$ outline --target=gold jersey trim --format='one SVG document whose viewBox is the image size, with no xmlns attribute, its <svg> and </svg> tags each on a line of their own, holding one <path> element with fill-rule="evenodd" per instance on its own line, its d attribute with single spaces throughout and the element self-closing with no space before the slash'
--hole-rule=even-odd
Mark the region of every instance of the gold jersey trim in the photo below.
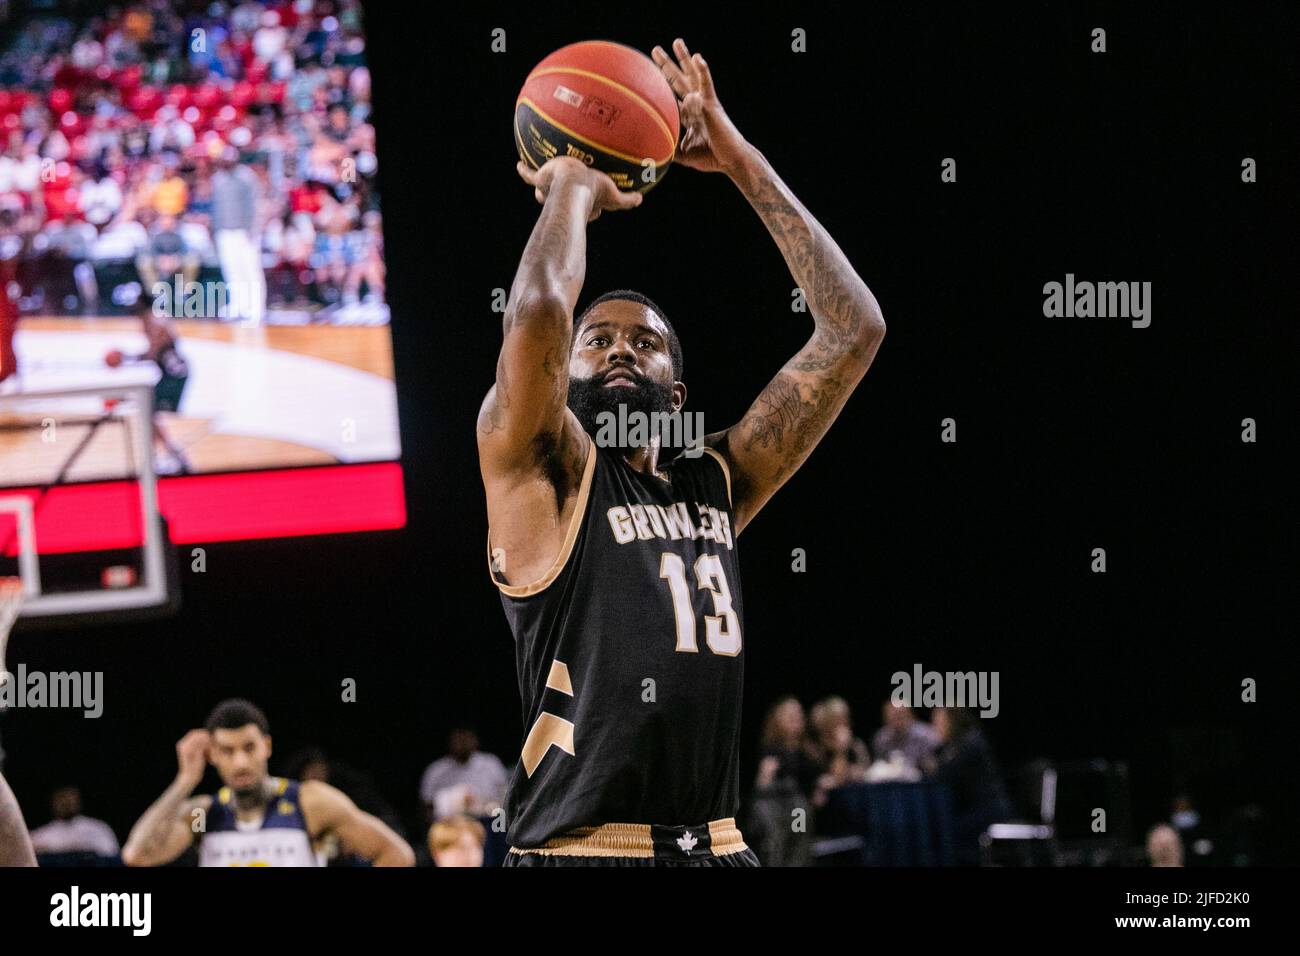
<svg viewBox="0 0 1300 956">
<path fill-rule="evenodd" d="M 498 581 L 492 556 L 491 531 L 489 526 L 487 548 L 487 558 L 490 577 L 503 594 L 517 598 L 524 598 L 542 592 L 557 578 L 567 564 L 580 529 L 585 519 L 597 455 L 595 442 L 588 437 L 588 455 L 580 483 L 573 513 L 560 550 L 554 562 L 540 580 L 528 585 L 514 586 Z"/>
<path fill-rule="evenodd" d="M 734 510 L 734 502 L 732 499 L 732 488 L 730 471 L 729 466 L 723 455 L 713 448 L 705 446 L 702 451 L 714 458 L 721 466 L 726 484 L 728 497 L 729 506 Z"/>
<path fill-rule="evenodd" d="M 510 848 L 509 852 L 518 855 L 533 854 L 547 856 L 654 858 L 655 854 L 650 824 L 605 823 L 599 826 L 574 829 L 549 840 L 543 848 Z M 748 849 L 733 817 L 708 822 L 711 856 L 722 856 L 744 851 Z"/>
</svg>

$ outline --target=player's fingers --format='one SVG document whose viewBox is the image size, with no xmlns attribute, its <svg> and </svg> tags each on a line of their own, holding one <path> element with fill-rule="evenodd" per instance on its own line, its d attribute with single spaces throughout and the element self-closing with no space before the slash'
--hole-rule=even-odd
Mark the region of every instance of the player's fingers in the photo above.
<svg viewBox="0 0 1300 956">
<path fill-rule="evenodd" d="M 540 188 L 535 188 L 535 197 L 539 204 L 545 204 L 545 196 Z"/>
<path fill-rule="evenodd" d="M 708 99 L 716 96 L 710 69 L 701 54 L 695 53 L 692 61 L 696 64 L 700 90 Z"/>
<path fill-rule="evenodd" d="M 693 83 L 696 78 L 696 69 L 691 57 L 691 54 L 684 40 L 681 37 L 674 39 L 673 48 L 678 58 L 680 69 Z"/>
<path fill-rule="evenodd" d="M 520 177 L 527 183 L 531 185 L 537 185 L 537 173 L 522 160 L 516 163 L 516 170 Z"/>
<path fill-rule="evenodd" d="M 652 51 L 652 58 L 659 67 L 669 83 L 670 87 L 679 99 L 685 96 L 690 90 L 689 83 L 686 77 L 661 46 L 655 46 Z"/>
<path fill-rule="evenodd" d="M 617 208 L 621 210 L 626 210 L 634 208 L 640 205 L 643 200 L 643 194 L 636 192 L 619 192 L 616 198 Z"/>
</svg>

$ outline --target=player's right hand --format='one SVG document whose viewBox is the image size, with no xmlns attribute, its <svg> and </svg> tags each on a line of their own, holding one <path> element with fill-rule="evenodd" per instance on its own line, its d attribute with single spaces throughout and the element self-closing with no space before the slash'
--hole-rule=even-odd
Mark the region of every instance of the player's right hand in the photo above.
<svg viewBox="0 0 1300 956">
<path fill-rule="evenodd" d="M 188 732 L 176 745 L 178 764 L 178 777 L 197 786 L 203 776 L 207 763 L 207 755 L 211 738 L 208 731 L 201 729 L 195 729 Z"/>
<path fill-rule="evenodd" d="M 576 181 L 588 187 L 592 194 L 592 206 L 587 221 L 594 221 L 604 211 L 620 211 L 634 208 L 642 204 L 643 194 L 621 191 L 607 174 L 588 167 L 580 161 L 571 157 L 555 157 L 545 163 L 536 171 L 520 160 L 515 167 L 521 178 L 534 188 L 535 197 L 539 203 L 544 204 L 552 187 L 559 181 Z"/>
</svg>

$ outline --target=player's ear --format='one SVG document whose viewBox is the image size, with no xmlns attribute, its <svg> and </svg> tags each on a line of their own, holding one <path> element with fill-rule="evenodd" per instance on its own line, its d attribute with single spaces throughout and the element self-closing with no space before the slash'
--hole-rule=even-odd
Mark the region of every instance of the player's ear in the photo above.
<svg viewBox="0 0 1300 956">
<path fill-rule="evenodd" d="M 264 740 L 266 748 L 266 753 L 269 758 L 273 751 L 272 744 L 272 738 L 270 734 L 264 734 Z"/>
<path fill-rule="evenodd" d="M 681 382 L 674 382 L 672 390 L 674 405 L 674 411 L 680 411 L 685 405 L 687 393 L 686 386 Z"/>
</svg>

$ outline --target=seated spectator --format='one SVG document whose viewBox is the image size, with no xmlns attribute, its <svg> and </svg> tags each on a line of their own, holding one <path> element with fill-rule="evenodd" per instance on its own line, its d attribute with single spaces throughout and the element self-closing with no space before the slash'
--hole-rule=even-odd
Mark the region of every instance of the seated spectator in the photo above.
<svg viewBox="0 0 1300 956">
<path fill-rule="evenodd" d="M 456 815 L 432 824 L 428 833 L 428 847 L 436 867 L 483 867 L 486 830 L 480 822 L 464 815 Z"/>
<path fill-rule="evenodd" d="M 448 755 L 432 763 L 424 772 L 420 785 L 420 796 L 430 822 L 465 813 L 486 817 L 502 805 L 509 776 L 500 759 L 491 754 L 478 752 L 479 742 L 474 730 L 458 727 L 449 734 Z"/>
<path fill-rule="evenodd" d="M 761 860 L 768 866 L 807 866 L 811 859 L 811 833 L 813 828 L 811 795 L 824 769 L 814 747 L 806 735 L 806 722 L 803 707 L 794 696 L 785 696 L 773 704 L 764 720 L 757 776 L 747 816 L 745 831 Z M 794 826 L 801 819 L 802 827 Z"/>
<path fill-rule="evenodd" d="M 188 247 L 175 217 L 168 215 L 159 215 L 152 229 L 148 243 L 137 258 L 136 264 L 145 294 L 152 295 L 155 283 L 173 284 L 175 275 L 181 274 L 183 283 L 193 282 L 197 275 L 200 265 L 198 255 Z"/>
<path fill-rule="evenodd" d="M 865 743 L 854 735 L 849 704 L 842 698 L 834 695 L 814 705 L 810 715 L 814 741 L 825 771 L 819 779 L 814 797 L 814 806 L 824 806 L 827 792 L 837 787 L 863 781 L 869 762 L 869 754 Z"/>
<path fill-rule="evenodd" d="M 122 207 L 123 199 L 119 185 L 109 173 L 107 166 L 100 162 L 92 164 L 90 173 L 80 186 L 79 197 L 79 204 L 86 221 L 99 228 L 107 227 Z"/>
<path fill-rule="evenodd" d="M 905 705 L 898 705 L 887 699 L 882 706 L 882 726 L 873 737 L 871 748 L 877 760 L 899 761 L 910 767 L 918 769 L 928 764 L 939 744 L 937 733 L 930 725 L 917 719 L 912 709 Z"/>
<path fill-rule="evenodd" d="M 52 821 L 30 833 L 36 854 L 65 854 L 88 853 L 99 857 L 112 858 L 119 854 L 119 843 L 112 829 L 102 821 L 83 815 L 80 790 L 74 786 L 65 786 L 54 791 L 51 797 Z"/>
<path fill-rule="evenodd" d="M 973 865 L 978 862 L 979 837 L 992 823 L 1007 821 L 1013 813 L 991 748 L 979 724 L 980 718 L 968 708 L 935 708 L 933 718 L 940 745 L 932 759 L 928 776 L 947 786 L 951 795 L 954 815 L 954 856 L 958 865 Z"/>
</svg>

